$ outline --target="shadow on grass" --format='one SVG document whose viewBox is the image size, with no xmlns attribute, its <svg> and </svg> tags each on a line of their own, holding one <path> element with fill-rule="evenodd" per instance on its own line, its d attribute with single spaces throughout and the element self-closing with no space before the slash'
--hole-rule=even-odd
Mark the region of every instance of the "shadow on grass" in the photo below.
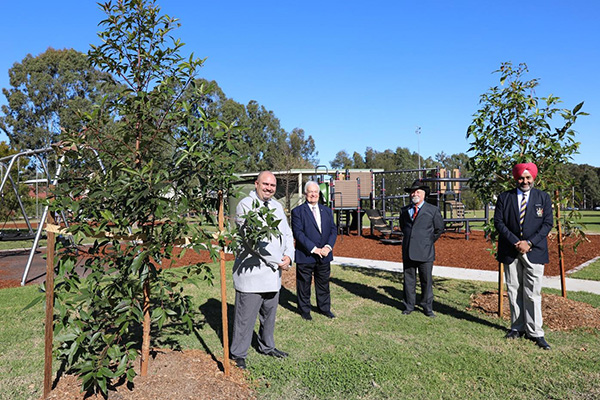
<svg viewBox="0 0 600 400">
<path fill-rule="evenodd" d="M 199 310 L 205 318 L 204 322 L 208 324 L 218 336 L 222 347 L 224 346 L 223 337 L 223 331 L 221 305 L 221 302 L 216 299 L 211 298 L 199 307 Z M 206 353 L 210 355 L 214 362 L 217 363 L 220 370 L 224 370 L 222 363 L 212 351 L 203 338 L 199 328 L 195 328 L 194 333 Z M 228 337 L 230 343 L 233 331 L 234 309 L 234 305 L 227 304 Z"/>
<path fill-rule="evenodd" d="M 297 305 L 297 295 L 285 287 L 283 285 L 280 290 L 279 305 L 284 308 L 290 311 L 295 313 L 300 314 Z"/>
<path fill-rule="evenodd" d="M 472 313 L 465 311 L 461 305 L 455 306 L 437 301 L 434 299 L 433 310 L 439 313 L 450 316 L 457 319 L 475 323 L 502 331 L 503 333 L 507 331 L 507 327 L 499 323 L 482 318 Z M 437 299 L 443 299 L 443 294 L 451 292 L 447 284 L 452 282 L 452 279 L 434 277 L 434 297 L 437 290 Z M 451 289 L 466 293 L 473 293 L 481 291 L 481 288 L 470 282 L 461 282 L 460 287 Z"/>
<path fill-rule="evenodd" d="M 403 305 L 399 297 L 394 297 L 385 295 L 378 292 L 377 288 L 366 285 L 356 282 L 351 282 L 337 278 L 331 278 L 330 282 L 345 289 L 351 293 L 361 298 L 368 299 L 381 304 L 400 309 Z"/>
<path fill-rule="evenodd" d="M 221 302 L 216 299 L 211 298 L 199 307 L 199 311 L 204 317 L 204 323 L 208 324 L 213 331 L 218 335 L 221 345 L 224 346 L 223 337 L 222 315 L 221 308 Z M 297 312 L 296 301 L 296 296 L 289 290 L 282 286 L 280 293 L 279 305 L 293 312 Z M 203 348 L 219 366 L 221 370 L 223 369 L 221 363 L 204 340 L 198 328 L 195 328 L 193 332 L 201 344 Z M 229 344 L 231 344 L 233 333 L 235 306 L 228 304 L 227 307 L 228 332 Z M 251 346 L 258 351 L 258 337 L 256 331 L 254 331 Z"/>
<path fill-rule="evenodd" d="M 331 282 L 347 290 L 355 295 L 381 304 L 400 309 L 404 309 L 403 302 L 402 280 L 402 274 L 365 268 L 344 267 L 371 277 L 375 277 L 382 278 L 397 284 L 397 286 L 385 285 L 374 287 L 357 282 L 351 282 L 336 278 L 331 278 Z M 434 277 L 434 299 L 433 308 L 436 313 L 447 315 L 454 318 L 490 327 L 504 332 L 507 328 L 500 324 L 479 317 L 462 309 L 436 300 L 440 293 L 445 293 L 449 291 L 446 284 L 452 280 Z M 459 290 L 463 292 L 477 291 L 477 286 L 465 282 Z M 417 304 L 419 301 L 420 294 L 417 289 Z M 385 294 L 382 294 L 378 289 L 384 290 Z M 438 296 L 435 295 L 437 290 Z"/>
<path fill-rule="evenodd" d="M 403 276 L 402 273 L 382 270 L 371 268 L 348 266 L 341 265 L 340 267 L 342 270 L 346 270 L 360 273 L 367 276 L 385 279 L 389 281 L 396 282 L 401 284 L 403 280 Z"/>
</svg>

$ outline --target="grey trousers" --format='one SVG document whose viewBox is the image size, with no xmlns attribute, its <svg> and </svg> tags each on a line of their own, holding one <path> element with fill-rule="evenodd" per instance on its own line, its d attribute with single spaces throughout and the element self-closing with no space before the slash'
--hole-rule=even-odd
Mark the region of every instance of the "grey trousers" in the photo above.
<svg viewBox="0 0 600 400">
<path fill-rule="evenodd" d="M 260 325 L 258 335 L 258 351 L 262 353 L 267 353 L 275 348 L 274 337 L 274 331 L 276 316 L 276 312 L 279 301 L 279 292 L 255 293 L 248 293 L 236 291 L 235 301 L 234 322 L 232 339 L 230 347 L 230 353 L 233 358 L 246 358 L 251 343 L 257 316 L 259 316 Z"/>
<path fill-rule="evenodd" d="M 544 264 L 534 264 L 529 261 L 526 254 L 521 255 L 510 264 L 504 264 L 505 268 L 505 277 L 511 312 L 511 329 L 526 333 L 532 337 L 540 337 L 544 336 L 541 304 L 542 300 L 541 292 L 544 269 Z"/>
</svg>

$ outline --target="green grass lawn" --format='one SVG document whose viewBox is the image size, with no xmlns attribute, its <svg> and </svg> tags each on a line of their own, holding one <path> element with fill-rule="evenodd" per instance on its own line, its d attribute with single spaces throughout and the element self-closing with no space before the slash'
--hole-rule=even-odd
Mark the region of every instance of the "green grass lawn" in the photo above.
<svg viewBox="0 0 600 400">
<path fill-rule="evenodd" d="M 593 280 L 600 281 L 600 260 L 598 260 L 593 263 L 580 270 L 569 275 L 570 278 L 581 279 Z"/>
<path fill-rule="evenodd" d="M 44 345 L 44 307 L 41 303 L 34 307 L 24 311 L 24 307 L 31 302 L 33 298 L 39 295 L 38 286 L 28 286 L 26 287 L 0 290 L 0 399 L 4 400 L 31 399 L 38 399 L 42 396 Z"/>
<path fill-rule="evenodd" d="M 25 249 L 31 249 L 31 248 L 33 244 L 33 240 L 29 240 L 25 241 L 0 241 L 0 250 L 8 250 L 24 248 Z M 46 239 L 42 239 L 39 243 L 39 247 L 45 247 L 47 243 Z"/>
<path fill-rule="evenodd" d="M 585 225 L 585 231 L 591 233 L 600 233 L 600 211 L 593 210 L 595 211 L 580 211 L 582 216 L 581 223 Z"/>
<path fill-rule="evenodd" d="M 596 330 L 579 330 L 571 332 L 547 332 L 546 336 L 553 349 L 547 353 L 526 340 L 507 341 L 503 337 L 508 326 L 506 321 L 468 310 L 470 295 L 495 288 L 494 284 L 435 278 L 435 320 L 416 312 L 408 316 L 401 315 L 401 276 L 391 273 L 334 266 L 331 271 L 332 309 L 339 317 L 332 320 L 315 313 L 311 322 L 302 320 L 296 311 L 295 292 L 282 288 L 276 331 L 277 347 L 290 353 L 290 357 L 281 360 L 263 356 L 251 349 L 248 357 L 249 377 L 257 386 L 259 399 L 528 399 L 600 399 L 600 332 Z M 41 394 L 43 375 L 43 304 L 21 311 L 36 293 L 36 287 L 0 289 L 0 400 L 38 399 Z M 221 359 L 219 284 L 213 286 L 185 287 L 205 317 L 194 335 L 180 337 L 184 348 L 203 348 Z M 585 293 L 569 292 L 568 297 L 600 308 L 600 296 Z M 228 280 L 229 322 L 233 321 L 233 292 L 230 274 Z"/>
</svg>

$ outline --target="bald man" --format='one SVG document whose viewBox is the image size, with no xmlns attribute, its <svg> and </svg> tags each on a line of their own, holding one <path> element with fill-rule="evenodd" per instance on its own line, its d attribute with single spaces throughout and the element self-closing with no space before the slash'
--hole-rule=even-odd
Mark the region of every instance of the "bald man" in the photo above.
<svg viewBox="0 0 600 400">
<path fill-rule="evenodd" d="M 246 359 L 251 342 L 257 317 L 260 323 L 257 338 L 258 352 L 265 355 L 283 359 L 289 355 L 275 347 L 274 334 L 277 307 L 278 305 L 282 271 L 290 269 L 294 255 L 293 235 L 281 204 L 273 198 L 276 192 L 277 182 L 275 176 L 270 171 L 262 171 L 255 182 L 255 190 L 240 201 L 236 209 L 236 222 L 239 227 L 243 225 L 246 213 L 251 210 L 257 211 L 266 208 L 273 211 L 275 216 L 280 222 L 277 228 L 280 233 L 256 244 L 257 248 L 243 248 L 236 256 L 233 268 L 233 283 L 236 291 L 235 300 L 233 333 L 230 349 L 230 357 L 240 369 L 246 369 Z"/>
<path fill-rule="evenodd" d="M 497 260 L 504 264 L 506 281 L 511 313 L 511 329 L 506 335 L 507 340 L 525 337 L 535 342 L 537 346 L 545 350 L 550 350 L 550 346 L 545 340 L 542 325 L 541 289 L 545 263 L 549 262 L 547 236 L 553 227 L 552 206 L 549 194 L 534 188 L 534 182 L 539 170 L 534 163 L 522 163 L 514 166 L 513 173 L 517 188 L 500 194 L 497 200 L 494 217 L 495 227 L 499 235 Z"/>
</svg>

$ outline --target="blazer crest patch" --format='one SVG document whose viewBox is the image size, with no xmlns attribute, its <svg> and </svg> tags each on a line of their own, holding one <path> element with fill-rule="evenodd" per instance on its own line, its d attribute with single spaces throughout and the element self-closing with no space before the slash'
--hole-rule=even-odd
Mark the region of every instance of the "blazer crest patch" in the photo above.
<svg viewBox="0 0 600 400">
<path fill-rule="evenodd" d="M 540 218 L 543 217 L 544 212 L 543 207 L 541 204 L 536 204 L 535 207 L 535 211 L 536 217 Z"/>
</svg>

